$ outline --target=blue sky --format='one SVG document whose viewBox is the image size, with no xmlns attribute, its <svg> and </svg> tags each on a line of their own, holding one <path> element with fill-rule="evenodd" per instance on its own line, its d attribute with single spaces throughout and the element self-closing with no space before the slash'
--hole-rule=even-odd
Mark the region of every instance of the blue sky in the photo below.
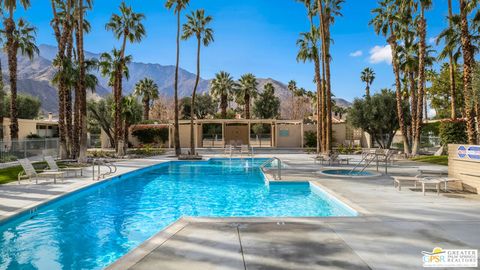
<svg viewBox="0 0 480 270">
<path fill-rule="evenodd" d="M 284 82 L 294 79 L 301 86 L 314 91 L 312 64 L 297 63 L 296 58 L 297 48 L 295 44 L 299 33 L 309 30 L 304 5 L 293 0 L 192 0 L 188 12 L 203 7 L 214 19 L 212 26 L 215 32 L 215 42 L 207 48 L 203 49 L 201 77 L 212 78 L 216 72 L 223 70 L 228 71 L 236 78 L 250 71 L 259 77 L 269 77 Z M 386 43 L 384 37 L 378 37 L 368 23 L 372 16 L 371 11 L 376 5 L 376 0 L 346 0 L 343 6 L 343 17 L 338 18 L 332 30 L 333 43 L 332 48 L 332 85 L 335 96 L 350 100 L 363 95 L 364 86 L 358 77 L 362 69 L 368 66 L 373 68 L 377 74 L 377 78 L 373 85 L 373 91 L 392 86 L 393 80 L 391 66 L 384 59 L 388 54 L 384 47 Z M 172 13 L 164 8 L 164 0 L 130 0 L 126 3 L 132 5 L 135 11 L 145 13 L 147 36 L 141 43 L 128 46 L 128 53 L 133 55 L 135 61 L 173 65 L 175 61 L 175 42 L 176 20 Z M 115 46 L 119 46 L 119 42 L 114 39 L 112 33 L 105 31 L 104 26 L 113 12 L 118 10 L 119 0 L 95 0 L 93 10 L 86 16 L 92 25 L 93 31 L 86 37 L 85 46 L 87 50 L 98 53 L 111 50 Z M 38 28 L 38 44 L 56 44 L 49 23 L 52 17 L 49 0 L 32 0 L 32 6 L 27 12 L 19 11 L 17 16 L 25 17 Z M 434 38 L 446 26 L 447 0 L 435 0 L 433 9 L 428 12 L 428 39 Z M 181 66 L 191 72 L 195 71 L 195 45 L 193 41 L 182 42 Z M 376 52 L 373 57 L 376 61 L 372 61 L 372 50 Z"/>
</svg>

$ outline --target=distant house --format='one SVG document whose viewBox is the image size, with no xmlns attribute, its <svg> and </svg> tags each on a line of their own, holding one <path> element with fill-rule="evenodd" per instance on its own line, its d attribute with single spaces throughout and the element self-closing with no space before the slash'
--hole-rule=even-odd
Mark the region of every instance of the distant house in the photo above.
<svg viewBox="0 0 480 270">
<path fill-rule="evenodd" d="M 26 139 L 30 135 L 37 135 L 44 138 L 57 138 L 59 133 L 58 126 L 58 120 L 53 119 L 50 114 L 49 118 L 37 120 L 38 119 L 18 119 L 19 129 L 18 136 L 19 140 Z M 3 127 L 3 135 L 4 141 L 10 141 L 10 118 L 4 118 Z"/>
</svg>

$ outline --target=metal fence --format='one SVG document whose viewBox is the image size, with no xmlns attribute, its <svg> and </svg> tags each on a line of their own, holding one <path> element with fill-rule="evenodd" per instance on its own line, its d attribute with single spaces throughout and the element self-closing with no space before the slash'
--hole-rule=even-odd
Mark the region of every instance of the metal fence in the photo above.
<svg viewBox="0 0 480 270">
<path fill-rule="evenodd" d="M 44 155 L 48 155 L 56 157 L 59 153 L 59 138 L 43 138 L 41 139 L 33 139 L 0 141 L 0 163 L 7 163 L 16 161 L 18 159 L 25 158 L 36 159 L 41 160 Z"/>
</svg>

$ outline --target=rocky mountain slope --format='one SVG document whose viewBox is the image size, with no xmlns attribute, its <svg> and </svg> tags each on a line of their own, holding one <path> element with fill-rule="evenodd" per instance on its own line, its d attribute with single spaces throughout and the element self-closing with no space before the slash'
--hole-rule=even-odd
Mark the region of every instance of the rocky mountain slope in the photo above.
<svg viewBox="0 0 480 270">
<path fill-rule="evenodd" d="M 46 112 L 58 112 L 58 100 L 55 87 L 51 83 L 55 70 L 52 66 L 52 61 L 55 57 L 57 49 L 53 46 L 47 45 L 39 45 L 40 55 L 35 57 L 32 61 L 19 55 L 18 70 L 18 88 L 19 92 L 36 96 L 42 101 L 42 109 Z M 133 62 L 129 65 L 130 79 L 124 81 L 124 89 L 125 93 L 131 93 L 137 81 L 146 77 L 153 79 L 159 87 L 161 93 L 168 97 L 173 96 L 174 89 L 173 86 L 175 70 L 175 66 L 165 66 L 158 64 L 152 64 Z M 195 74 L 189 72 L 180 68 L 179 81 L 179 96 L 181 97 L 190 95 L 195 82 Z M 277 94 L 282 101 L 287 100 L 290 96 L 287 86 L 283 83 L 270 78 L 267 79 L 259 78 L 259 90 L 262 91 L 265 84 L 269 82 L 274 84 Z M 99 84 L 94 95 L 99 96 L 104 96 L 111 92 L 107 79 L 102 77 L 98 71 L 96 74 L 99 79 Z M 6 84 L 6 91 L 9 91 L 8 84 L 8 73 L 7 58 L 4 53 L 0 53 L 0 58 L 4 72 L 3 76 Z M 200 94 L 208 91 L 210 80 L 202 79 L 201 78 L 198 91 Z M 342 99 L 336 99 L 338 105 L 349 107 L 350 103 Z M 86 58 L 99 58 L 99 54 L 86 52 Z"/>
</svg>

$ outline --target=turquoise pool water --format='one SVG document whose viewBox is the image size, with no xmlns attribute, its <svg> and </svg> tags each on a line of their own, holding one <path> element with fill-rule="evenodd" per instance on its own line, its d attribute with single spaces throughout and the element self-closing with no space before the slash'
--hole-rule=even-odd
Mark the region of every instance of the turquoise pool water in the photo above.
<svg viewBox="0 0 480 270">
<path fill-rule="evenodd" d="M 266 185 L 259 167 L 265 160 L 260 159 L 236 160 L 215 159 L 210 161 L 190 162 L 170 162 L 127 174 L 114 180 L 101 183 L 41 207 L 33 214 L 25 214 L 0 224 L 0 269 L 102 269 L 178 219 L 183 216 L 224 217 L 298 217 L 355 216 L 355 212 L 320 190 L 307 184 L 290 184 L 286 183 Z"/>
</svg>

